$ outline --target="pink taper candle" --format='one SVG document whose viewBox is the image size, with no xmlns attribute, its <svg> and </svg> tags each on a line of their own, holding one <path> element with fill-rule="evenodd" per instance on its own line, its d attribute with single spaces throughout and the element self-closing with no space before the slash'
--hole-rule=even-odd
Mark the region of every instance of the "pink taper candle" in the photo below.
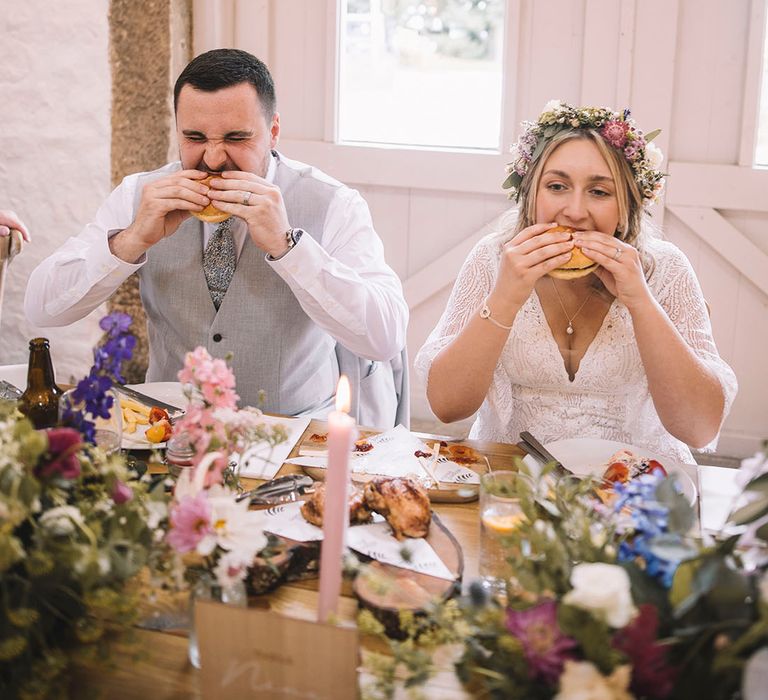
<svg viewBox="0 0 768 700">
<path fill-rule="evenodd" d="M 323 539 L 321 549 L 318 612 L 318 622 L 325 622 L 331 614 L 336 614 L 341 589 L 342 577 L 342 559 L 344 550 L 346 531 L 349 519 L 348 499 L 349 485 L 349 460 L 353 444 L 357 434 L 355 422 L 347 413 L 350 407 L 350 388 L 348 378 L 342 374 L 339 380 L 336 396 L 336 410 L 328 416 L 328 460 L 325 485 L 325 503 L 323 517 Z"/>
</svg>

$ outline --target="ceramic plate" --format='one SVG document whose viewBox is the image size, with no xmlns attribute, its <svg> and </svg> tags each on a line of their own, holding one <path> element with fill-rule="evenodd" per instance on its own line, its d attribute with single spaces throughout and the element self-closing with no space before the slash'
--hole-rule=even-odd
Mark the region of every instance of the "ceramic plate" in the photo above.
<svg viewBox="0 0 768 700">
<path fill-rule="evenodd" d="M 187 400 L 183 393 L 181 384 L 177 382 L 152 382 L 127 386 L 158 400 L 181 408 L 187 405 Z M 150 443 L 144 435 L 148 425 L 138 425 L 135 433 L 123 433 L 122 444 L 122 449 L 152 449 L 165 447 L 165 443 Z"/>
<path fill-rule="evenodd" d="M 582 438 L 584 439 L 566 439 L 545 443 L 545 448 L 576 475 L 595 475 L 600 476 L 607 467 L 607 461 L 617 450 L 626 449 L 643 458 L 654 459 L 660 462 L 669 474 L 675 474 L 684 494 L 692 505 L 696 502 L 697 492 L 695 484 L 687 472 L 682 469 L 682 465 L 668 457 L 661 456 L 643 448 L 615 441 Z M 528 455 L 523 460 L 533 470 L 537 470 L 540 466 L 538 461 Z"/>
</svg>

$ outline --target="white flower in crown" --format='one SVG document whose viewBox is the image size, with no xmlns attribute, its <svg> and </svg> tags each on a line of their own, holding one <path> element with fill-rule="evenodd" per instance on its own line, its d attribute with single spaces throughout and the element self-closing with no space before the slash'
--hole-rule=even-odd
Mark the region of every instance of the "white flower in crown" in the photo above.
<svg viewBox="0 0 768 700">
<path fill-rule="evenodd" d="M 541 113 L 553 112 L 551 111 L 557 111 L 561 108 L 563 104 L 561 100 L 554 99 L 556 100 L 551 100 L 546 103 Z"/>
<path fill-rule="evenodd" d="M 651 168 L 655 170 L 659 169 L 663 161 L 663 153 L 659 147 L 652 143 L 646 145 L 645 148 L 646 158 Z"/>
</svg>

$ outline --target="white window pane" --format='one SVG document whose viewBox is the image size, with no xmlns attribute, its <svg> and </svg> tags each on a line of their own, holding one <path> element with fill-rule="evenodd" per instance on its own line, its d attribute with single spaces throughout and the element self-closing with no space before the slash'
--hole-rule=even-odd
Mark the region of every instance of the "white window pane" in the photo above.
<svg viewBox="0 0 768 700">
<path fill-rule="evenodd" d="M 763 50 L 763 63 L 761 93 L 761 101 L 758 125 L 758 136 L 755 157 L 755 164 L 760 165 L 768 166 L 768 24 L 765 33 L 766 38 Z"/>
<path fill-rule="evenodd" d="M 341 142 L 363 142 L 418 146 L 487 149 L 499 150 L 502 101 L 502 70 L 505 0 L 341 0 L 339 120 L 338 136 Z"/>
</svg>

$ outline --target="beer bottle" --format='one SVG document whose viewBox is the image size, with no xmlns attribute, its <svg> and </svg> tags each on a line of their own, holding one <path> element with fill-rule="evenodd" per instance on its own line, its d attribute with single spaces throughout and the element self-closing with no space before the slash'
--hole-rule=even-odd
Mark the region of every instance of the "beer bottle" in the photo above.
<svg viewBox="0 0 768 700">
<path fill-rule="evenodd" d="M 28 372 L 27 386 L 19 401 L 19 410 L 26 415 L 37 429 L 52 427 L 58 423 L 59 415 L 59 399 L 62 392 L 55 382 L 54 372 L 50 355 L 49 342 L 47 338 L 35 338 L 30 341 L 29 346 L 30 350 Z"/>
</svg>

